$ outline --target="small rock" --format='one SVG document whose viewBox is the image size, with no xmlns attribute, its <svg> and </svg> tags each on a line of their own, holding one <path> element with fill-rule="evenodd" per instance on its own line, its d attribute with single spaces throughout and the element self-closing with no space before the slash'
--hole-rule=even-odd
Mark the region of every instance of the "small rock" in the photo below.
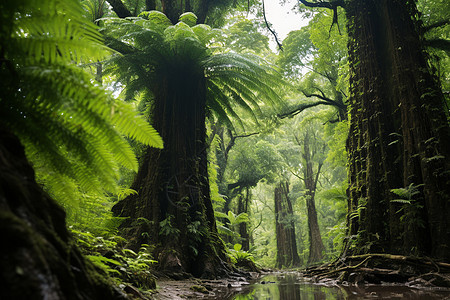
<svg viewBox="0 0 450 300">
<path fill-rule="evenodd" d="M 202 293 L 207 294 L 209 293 L 207 289 L 203 286 L 199 285 L 194 285 L 190 287 L 191 290 Z"/>
</svg>

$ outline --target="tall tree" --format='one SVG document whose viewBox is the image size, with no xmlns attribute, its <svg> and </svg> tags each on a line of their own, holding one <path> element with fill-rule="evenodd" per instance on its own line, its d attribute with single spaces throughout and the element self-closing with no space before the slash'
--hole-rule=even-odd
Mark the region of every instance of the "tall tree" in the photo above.
<svg viewBox="0 0 450 300">
<path fill-rule="evenodd" d="M 322 167 L 325 159 L 324 155 L 326 144 L 318 142 L 313 140 L 317 139 L 312 132 L 307 129 L 301 141 L 296 137 L 297 144 L 303 146 L 302 156 L 304 161 L 303 172 L 303 180 L 306 191 L 306 202 L 308 221 L 308 230 L 310 245 L 309 250 L 309 257 L 308 262 L 311 263 L 317 262 L 323 258 L 323 253 L 325 249 L 320 232 L 315 201 L 317 186 Z M 314 164 L 315 160 L 317 165 L 314 171 Z"/>
<path fill-rule="evenodd" d="M 129 218 L 122 223 L 122 232 L 136 248 L 143 243 L 154 243 L 163 268 L 189 272 L 197 276 L 214 276 L 226 271 L 222 262 L 226 260 L 223 246 L 218 237 L 210 193 L 207 168 L 206 117 L 217 118 L 232 128 L 229 114 L 239 120 L 235 107 L 240 107 L 256 121 L 261 99 L 278 100 L 278 95 L 271 89 L 279 80 L 272 69 L 256 56 L 242 56 L 232 53 L 214 55 L 207 45 L 216 32 L 206 25 L 196 25 L 196 17 L 191 12 L 180 16 L 180 22 L 175 25 L 162 13 L 154 11 L 144 14 L 146 18 L 136 18 L 131 20 L 115 19 L 107 20 L 110 45 L 123 54 L 112 59 L 111 70 L 120 70 L 117 78 L 126 88 L 127 97 L 131 99 L 138 93 L 143 93 L 144 103 L 149 107 L 148 114 L 150 120 L 164 139 L 165 147 L 163 151 L 148 149 L 144 153 L 140 169 L 132 186 L 140 194 L 131 196 L 115 205 L 114 212 L 118 215 Z"/>
<path fill-rule="evenodd" d="M 277 253 L 276 266 L 277 268 L 288 267 L 295 267 L 300 265 L 300 260 L 297 249 L 295 226 L 293 218 L 293 210 L 292 203 L 289 196 L 289 183 L 287 182 L 280 182 L 275 188 L 274 194 L 275 214 L 276 237 L 277 243 Z"/>
<path fill-rule="evenodd" d="M 338 6 L 344 7 L 348 21 L 350 77 L 350 130 L 348 142 L 349 164 L 349 187 L 348 218 L 349 234 L 356 238 L 356 247 L 347 250 L 356 253 L 371 251 L 424 255 L 446 260 L 450 260 L 450 198 L 450 130 L 445 110 L 443 94 L 429 64 L 420 33 L 421 26 L 417 19 L 416 1 L 385 0 L 381 1 L 363 0 L 323 2 L 312 2 L 300 0 L 304 5 L 331 8 L 337 13 Z M 403 191 L 403 205 L 396 200 L 398 192 Z"/>
</svg>

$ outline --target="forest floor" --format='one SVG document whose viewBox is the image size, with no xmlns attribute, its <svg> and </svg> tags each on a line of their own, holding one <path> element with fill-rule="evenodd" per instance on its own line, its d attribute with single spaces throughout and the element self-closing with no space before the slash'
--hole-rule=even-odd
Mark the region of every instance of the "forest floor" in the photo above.
<svg viewBox="0 0 450 300">
<path fill-rule="evenodd" d="M 235 277 L 227 279 L 210 280 L 204 279 L 187 279 L 181 280 L 163 279 L 157 280 L 157 292 L 153 295 L 153 299 L 164 300 L 197 299 L 227 299 L 241 291 L 251 284 L 251 282 L 259 276 L 256 273 L 252 275 L 252 279 L 240 277 Z"/>
<path fill-rule="evenodd" d="M 357 256 L 350 256 L 330 263 L 299 270 L 285 270 L 281 271 L 271 270 L 261 270 L 261 272 L 247 272 L 245 277 L 239 275 L 217 280 L 201 279 L 190 277 L 182 277 L 177 280 L 163 276 L 157 276 L 157 289 L 144 295 L 131 291 L 132 299 L 180 300 L 185 299 L 231 299 L 235 295 L 249 289 L 266 275 L 276 275 L 294 273 L 312 284 L 318 284 L 322 286 L 341 286 L 350 288 L 353 286 L 357 287 L 366 285 L 385 285 L 392 286 L 395 291 L 395 285 L 420 289 L 438 288 L 450 293 L 450 264 L 434 261 L 430 259 L 384 254 L 369 254 Z M 436 300 L 445 298 L 432 298 Z"/>
</svg>

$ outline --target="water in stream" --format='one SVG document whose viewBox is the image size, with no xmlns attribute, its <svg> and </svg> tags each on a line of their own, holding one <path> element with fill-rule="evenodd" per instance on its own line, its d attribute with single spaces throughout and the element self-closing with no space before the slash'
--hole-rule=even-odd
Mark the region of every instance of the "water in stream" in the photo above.
<svg viewBox="0 0 450 300">
<path fill-rule="evenodd" d="M 281 273 L 277 275 L 268 275 L 261 278 L 255 283 L 243 288 L 239 293 L 229 297 L 227 300 L 301 300 L 320 300 L 325 299 L 329 300 L 352 299 L 419 299 L 423 300 L 446 299 L 450 299 L 450 289 L 421 289 L 398 285 L 367 285 L 362 287 L 337 285 L 333 286 L 316 284 L 307 281 L 301 277 L 296 273 Z"/>
</svg>

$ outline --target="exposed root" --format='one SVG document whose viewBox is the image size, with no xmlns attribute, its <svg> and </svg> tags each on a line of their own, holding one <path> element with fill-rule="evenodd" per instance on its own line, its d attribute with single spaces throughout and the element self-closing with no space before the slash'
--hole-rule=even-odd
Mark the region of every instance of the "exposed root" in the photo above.
<svg viewBox="0 0 450 300">
<path fill-rule="evenodd" d="M 340 282 L 347 282 L 353 284 L 373 283 L 378 284 L 384 282 L 401 283 L 405 283 L 409 285 L 445 287 L 450 288 L 450 264 L 443 262 L 438 262 L 426 257 L 417 257 L 386 254 L 367 254 L 363 255 L 347 256 L 325 265 L 311 267 L 306 269 L 304 275 L 307 277 L 312 277 L 316 282 L 330 278 L 336 279 Z"/>
</svg>

